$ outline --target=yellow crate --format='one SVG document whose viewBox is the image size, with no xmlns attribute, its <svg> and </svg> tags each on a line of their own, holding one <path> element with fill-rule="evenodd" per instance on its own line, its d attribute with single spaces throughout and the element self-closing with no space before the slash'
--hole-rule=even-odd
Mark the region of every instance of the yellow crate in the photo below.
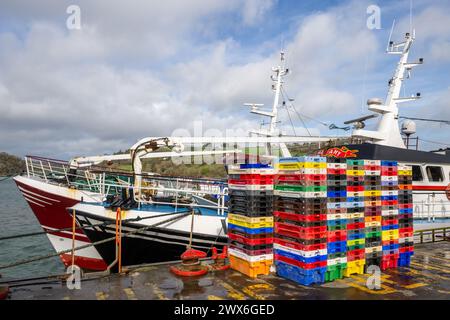
<svg viewBox="0 0 450 320">
<path fill-rule="evenodd" d="M 327 163 L 325 162 L 306 162 L 302 164 L 304 164 L 304 168 L 315 168 L 320 169 L 327 168 Z"/>
<path fill-rule="evenodd" d="M 354 274 L 363 274 L 364 272 L 365 259 L 363 259 L 359 260 L 351 261 L 347 262 L 347 267 L 344 271 L 344 276 L 347 277 Z"/>
<path fill-rule="evenodd" d="M 364 191 L 364 196 L 368 197 L 381 196 L 381 190 L 368 190 Z"/>
<path fill-rule="evenodd" d="M 228 217 L 228 222 L 236 225 L 248 228 L 273 228 L 274 224 L 273 221 L 265 222 L 246 222 L 241 220 L 237 220 L 229 218 Z"/>
<path fill-rule="evenodd" d="M 256 278 L 259 275 L 268 275 L 270 272 L 270 268 L 273 263 L 273 260 L 266 260 L 255 262 L 249 262 L 234 256 L 230 255 L 228 256 L 230 263 L 230 267 L 235 270 L 236 270 L 252 278 Z"/>
<path fill-rule="evenodd" d="M 352 240 L 347 240 L 347 246 L 351 246 L 365 244 L 365 239 L 356 239 Z"/>
<path fill-rule="evenodd" d="M 395 240 L 399 238 L 399 230 L 397 229 L 394 230 L 382 231 L 382 241 Z"/>
<path fill-rule="evenodd" d="M 241 221 L 245 223 L 262 223 L 266 222 L 268 223 L 272 223 L 274 222 L 274 218 L 272 217 L 249 217 L 237 214 L 229 213 L 228 216 L 228 218 L 233 220 L 236 221 Z"/>
<path fill-rule="evenodd" d="M 275 164 L 275 168 L 279 170 L 292 171 L 299 170 L 305 168 L 304 165 L 304 163 L 298 162 L 288 162 L 286 163 L 277 163 Z"/>
<path fill-rule="evenodd" d="M 412 174 L 412 170 L 398 170 L 398 175 L 409 176 L 413 175 Z"/>
<path fill-rule="evenodd" d="M 364 176 L 364 170 L 346 170 L 346 174 L 352 176 Z"/>
</svg>

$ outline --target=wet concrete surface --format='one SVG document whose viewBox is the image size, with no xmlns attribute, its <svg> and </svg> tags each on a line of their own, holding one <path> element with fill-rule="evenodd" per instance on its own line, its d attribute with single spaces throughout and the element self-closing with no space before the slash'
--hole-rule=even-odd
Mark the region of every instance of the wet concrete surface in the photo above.
<svg viewBox="0 0 450 320">
<path fill-rule="evenodd" d="M 178 277 L 170 273 L 168 265 L 146 266 L 131 270 L 128 274 L 117 274 L 98 278 L 82 280 L 80 290 L 69 290 L 63 281 L 33 285 L 28 285 L 11 288 L 10 299 L 93 300 L 125 299 L 132 300 L 174 299 L 245 300 L 297 299 L 301 300 L 340 299 L 385 299 L 389 300 L 432 299 L 450 300 L 450 242 L 440 242 L 416 245 L 416 250 L 410 267 L 387 270 L 381 274 L 381 288 L 374 290 L 368 289 L 366 284 L 370 274 L 357 275 L 321 285 L 305 286 L 299 285 L 294 282 L 280 278 L 273 274 L 252 279 L 234 270 L 211 272 L 202 277 L 186 278 Z"/>
</svg>

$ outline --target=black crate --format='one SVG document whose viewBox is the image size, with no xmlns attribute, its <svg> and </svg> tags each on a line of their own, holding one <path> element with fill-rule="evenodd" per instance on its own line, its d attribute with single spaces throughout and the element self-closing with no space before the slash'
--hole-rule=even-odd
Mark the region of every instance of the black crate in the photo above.
<svg viewBox="0 0 450 320">
<path fill-rule="evenodd" d="M 354 208 L 347 208 L 347 213 L 357 213 L 364 212 L 364 208 L 356 207 L 352 207 Z"/>
<path fill-rule="evenodd" d="M 304 245 L 310 245 L 327 243 L 327 238 L 321 238 L 309 239 L 309 240 L 297 238 L 286 236 L 279 234 L 275 233 L 273 237 L 278 238 L 282 240 L 289 241 L 297 243 Z"/>
<path fill-rule="evenodd" d="M 384 191 L 393 191 L 398 190 L 398 186 L 396 185 L 383 185 L 382 187 L 381 185 L 381 190 Z"/>
<path fill-rule="evenodd" d="M 381 185 L 376 184 L 370 185 L 365 184 L 367 185 L 364 186 L 366 191 L 377 191 L 381 190 Z"/>
<path fill-rule="evenodd" d="M 347 181 L 346 179 L 344 180 L 327 180 L 327 188 L 334 187 L 342 186 L 346 187 L 347 185 Z"/>
<path fill-rule="evenodd" d="M 398 205 L 385 205 L 381 206 L 381 209 L 384 210 L 398 210 Z"/>
<path fill-rule="evenodd" d="M 278 217 L 274 217 L 275 221 L 275 222 L 279 222 L 297 226 L 306 227 L 315 227 L 326 226 L 327 224 L 327 220 L 317 221 L 295 221 Z"/>
<path fill-rule="evenodd" d="M 367 238 L 365 239 L 365 243 L 366 247 L 377 247 L 382 245 L 381 236 L 379 237 L 373 237 Z"/>
<path fill-rule="evenodd" d="M 399 228 L 409 228 L 413 227 L 413 222 L 411 221 L 412 222 L 404 223 L 399 222 Z"/>
<path fill-rule="evenodd" d="M 347 177 L 346 175 L 336 174 L 327 174 L 327 181 L 347 181 Z"/>
<path fill-rule="evenodd" d="M 409 247 L 414 246 L 414 242 L 410 242 L 408 241 L 409 242 L 400 243 L 400 245 L 398 245 L 402 248 L 405 247 Z"/>
<path fill-rule="evenodd" d="M 345 185 L 341 185 L 343 186 L 328 186 L 327 188 L 327 192 L 338 192 L 345 191 L 347 190 L 347 186 Z"/>
<path fill-rule="evenodd" d="M 330 197 L 332 198 L 327 198 L 328 202 L 331 203 L 336 203 L 347 202 L 347 197 Z"/>
<path fill-rule="evenodd" d="M 400 190 L 402 189 L 398 190 L 398 196 L 412 196 L 413 194 L 412 190 Z"/>
<path fill-rule="evenodd" d="M 337 253 L 328 254 L 327 257 L 328 260 L 339 258 L 345 257 L 347 256 L 347 252 L 335 252 Z"/>
<path fill-rule="evenodd" d="M 255 245 L 250 245 L 242 243 L 237 241 L 231 240 L 229 240 L 229 244 L 232 246 L 243 249 L 248 250 L 256 250 L 273 249 L 273 244 Z"/>
<path fill-rule="evenodd" d="M 327 163 L 341 163 L 339 164 L 345 163 L 345 164 L 347 163 L 347 159 L 345 158 L 341 158 L 327 157 Z"/>
<path fill-rule="evenodd" d="M 347 219 L 347 224 L 360 223 L 364 223 L 365 221 L 365 219 L 363 218 L 349 218 L 351 219 Z"/>
<path fill-rule="evenodd" d="M 365 233 L 377 232 L 381 232 L 382 231 L 382 227 L 380 226 L 374 226 L 372 227 L 366 227 L 365 229 Z"/>
<path fill-rule="evenodd" d="M 235 196 L 240 197 L 250 197 L 248 198 L 256 197 L 254 198 L 261 197 L 268 197 L 273 196 L 273 190 L 243 190 L 233 189 L 229 189 L 228 195 L 231 197 Z"/>
</svg>

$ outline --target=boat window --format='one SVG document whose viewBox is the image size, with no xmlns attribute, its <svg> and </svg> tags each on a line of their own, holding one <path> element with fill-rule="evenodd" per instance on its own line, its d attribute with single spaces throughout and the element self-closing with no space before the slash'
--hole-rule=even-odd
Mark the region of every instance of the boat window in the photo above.
<svg viewBox="0 0 450 320">
<path fill-rule="evenodd" d="M 436 182 L 440 182 L 444 180 L 442 168 L 438 166 L 427 166 L 426 169 L 427 174 L 429 181 Z"/>
<path fill-rule="evenodd" d="M 412 168 L 412 175 L 413 181 L 423 181 L 423 176 L 422 172 L 421 167 L 417 165 L 413 165 Z"/>
</svg>

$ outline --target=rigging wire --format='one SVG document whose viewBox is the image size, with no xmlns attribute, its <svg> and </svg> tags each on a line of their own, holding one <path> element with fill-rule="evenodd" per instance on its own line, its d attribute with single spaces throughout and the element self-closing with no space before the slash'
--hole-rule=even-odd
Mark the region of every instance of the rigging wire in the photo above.
<svg viewBox="0 0 450 320">
<path fill-rule="evenodd" d="M 420 138 L 416 138 L 420 141 L 421 141 L 434 144 L 439 145 L 447 146 L 450 147 L 450 144 L 440 142 L 429 140 L 422 139 Z"/>
<path fill-rule="evenodd" d="M 291 100 L 283 88 L 281 88 L 281 93 L 283 97 L 284 101 L 287 96 L 287 100 L 291 103 L 290 104 L 294 111 L 297 115 L 302 123 L 304 127 L 308 133 L 309 136 L 312 136 L 305 122 L 301 116 L 300 113 L 298 113 L 292 102 L 292 98 Z"/>
<path fill-rule="evenodd" d="M 421 118 L 411 117 L 401 116 L 398 118 L 413 120 L 421 121 L 434 122 L 441 123 L 445 124 L 450 125 L 450 120 L 441 120 L 435 119 Z"/>
</svg>

